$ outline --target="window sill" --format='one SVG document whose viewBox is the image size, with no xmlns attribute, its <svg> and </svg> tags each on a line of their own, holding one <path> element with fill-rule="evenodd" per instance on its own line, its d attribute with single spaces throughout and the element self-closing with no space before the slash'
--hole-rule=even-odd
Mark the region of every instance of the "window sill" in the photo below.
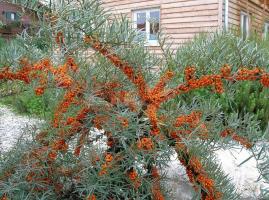
<svg viewBox="0 0 269 200">
<path fill-rule="evenodd" d="M 159 47 L 160 45 L 158 41 L 153 41 L 155 42 L 148 42 L 143 45 L 146 47 Z"/>
</svg>

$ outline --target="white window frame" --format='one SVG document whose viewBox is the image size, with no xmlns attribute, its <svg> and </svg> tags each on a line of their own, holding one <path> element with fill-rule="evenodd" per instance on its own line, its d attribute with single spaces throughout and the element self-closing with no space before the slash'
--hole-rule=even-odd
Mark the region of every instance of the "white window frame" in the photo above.
<svg viewBox="0 0 269 200">
<path fill-rule="evenodd" d="M 241 11 L 240 20 L 241 34 L 243 38 L 244 30 L 243 31 L 244 23 L 244 18 L 245 16 L 247 20 L 246 27 L 246 38 L 248 38 L 250 34 L 250 15 L 247 13 L 243 11 Z"/>
<path fill-rule="evenodd" d="M 145 46 L 159 46 L 159 44 L 158 40 L 150 40 L 150 23 L 148 19 L 150 19 L 150 12 L 154 12 L 158 11 L 159 13 L 159 26 L 161 26 L 160 21 L 161 23 L 161 15 L 160 8 L 149 8 L 145 9 L 133 10 L 133 28 L 136 29 L 137 29 L 137 14 L 140 13 L 146 13 L 146 41 Z"/>
<path fill-rule="evenodd" d="M 228 31 L 229 31 L 229 0 L 225 0 L 225 5 L 224 20 L 224 27 L 225 29 L 223 30 Z"/>
<path fill-rule="evenodd" d="M 269 22 L 267 22 L 269 21 L 265 22 L 264 27 L 264 39 L 269 39 Z"/>
</svg>

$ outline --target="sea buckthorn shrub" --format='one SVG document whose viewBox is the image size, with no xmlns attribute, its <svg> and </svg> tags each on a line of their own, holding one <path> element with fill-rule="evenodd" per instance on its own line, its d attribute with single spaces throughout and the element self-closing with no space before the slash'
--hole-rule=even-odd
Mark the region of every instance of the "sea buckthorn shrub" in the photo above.
<svg viewBox="0 0 269 200">
<path fill-rule="evenodd" d="M 184 100 L 192 91 L 209 90 L 211 94 L 223 95 L 226 91 L 230 95 L 234 95 L 229 84 L 240 84 L 240 82 L 255 82 L 267 90 L 269 86 L 269 74 L 264 66 L 234 66 L 224 63 L 215 66 L 214 70 L 202 74 L 200 66 L 195 66 L 190 62 L 180 66 L 164 39 L 160 36 L 160 44 L 164 52 L 163 56 L 154 55 L 144 47 L 143 41 L 138 41 L 139 33 L 132 29 L 130 22 L 124 18 L 115 17 L 103 10 L 98 0 L 81 1 L 72 0 L 51 7 L 50 12 L 46 12 L 40 23 L 42 25 L 36 36 L 23 35 L 20 46 L 10 47 L 6 57 L 1 57 L 0 66 L 0 81 L 16 81 L 28 85 L 37 96 L 42 96 L 53 87 L 57 93 L 52 101 L 55 106 L 51 117 L 37 130 L 30 132 L 32 138 L 26 137 L 13 148 L 1 154 L 0 167 L 0 200 L 15 199 L 85 199 L 89 200 L 104 199 L 132 199 L 159 200 L 171 198 L 171 190 L 166 183 L 167 177 L 164 169 L 175 154 L 185 170 L 193 189 L 194 198 L 204 200 L 238 200 L 240 196 L 227 175 L 222 170 L 216 159 L 215 151 L 224 148 L 233 148 L 239 145 L 253 152 L 257 160 L 266 162 L 264 150 L 260 145 L 265 136 L 252 112 L 241 117 L 237 112 L 225 117 L 220 102 L 216 97 L 213 101 L 210 96 L 196 95 L 188 103 Z M 35 46 L 37 39 L 42 40 L 51 47 L 46 52 Z M 267 171 L 261 168 L 261 176 Z"/>
<path fill-rule="evenodd" d="M 175 66 L 182 68 L 187 65 L 195 65 L 200 73 L 205 74 L 219 70 L 218 66 L 222 66 L 224 64 L 228 64 L 236 69 L 243 66 L 253 67 L 260 66 L 269 67 L 269 41 L 256 36 L 253 34 L 248 40 L 244 40 L 239 36 L 234 33 L 224 32 L 222 33 L 217 33 L 210 35 L 202 35 L 198 36 L 192 41 L 185 45 L 176 52 Z M 195 91 L 184 98 L 187 102 L 191 102 L 194 96 L 200 96 L 212 97 L 212 99 L 218 99 L 222 106 L 222 111 L 227 115 L 237 112 L 242 117 L 248 113 L 255 113 L 255 117 L 260 121 L 262 130 L 265 131 L 268 125 L 269 120 L 268 116 L 269 108 L 269 104 L 268 100 L 269 96 L 269 91 L 260 86 L 262 85 L 252 82 L 245 82 L 243 83 L 231 83 L 229 84 L 234 89 L 221 95 L 213 95 L 207 90 Z"/>
</svg>

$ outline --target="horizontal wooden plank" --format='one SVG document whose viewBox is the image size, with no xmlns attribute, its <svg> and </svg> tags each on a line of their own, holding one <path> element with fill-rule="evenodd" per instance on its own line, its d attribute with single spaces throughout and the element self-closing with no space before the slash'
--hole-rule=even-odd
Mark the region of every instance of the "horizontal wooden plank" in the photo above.
<svg viewBox="0 0 269 200">
<path fill-rule="evenodd" d="M 166 24 L 165 21 L 162 23 L 162 27 L 165 28 L 191 28 L 195 27 L 193 28 L 202 27 L 200 28 L 205 27 L 218 27 L 218 20 L 214 21 L 204 22 L 203 23 L 199 22 L 194 22 L 190 23 L 188 22 L 172 24 L 170 23 Z"/>
<path fill-rule="evenodd" d="M 181 19 L 183 17 L 199 17 L 197 16 L 201 17 L 208 16 L 213 16 L 217 17 L 218 15 L 218 11 L 217 9 L 214 9 L 210 10 L 205 10 L 195 11 L 183 12 L 179 14 L 177 13 L 179 12 L 173 13 L 168 13 L 164 14 L 162 11 L 162 19 L 175 19 L 179 17 L 180 15 Z"/>
<path fill-rule="evenodd" d="M 211 16 L 201 16 L 185 17 L 180 17 L 168 19 L 163 19 L 162 23 L 169 24 L 173 23 L 173 24 L 177 23 L 175 24 L 182 23 L 189 23 L 202 22 L 200 23 L 207 22 L 212 22 L 210 21 L 215 22 L 213 21 L 218 20 L 218 16 L 217 15 L 213 16 L 215 15 Z"/>
<path fill-rule="evenodd" d="M 210 11 L 214 10 L 218 10 L 218 4 L 210 4 L 205 7 L 204 5 L 200 5 L 185 7 L 177 6 L 179 7 L 167 7 L 166 9 L 162 9 L 162 14 L 176 13 L 189 12 L 195 12 L 207 10 Z"/>
</svg>

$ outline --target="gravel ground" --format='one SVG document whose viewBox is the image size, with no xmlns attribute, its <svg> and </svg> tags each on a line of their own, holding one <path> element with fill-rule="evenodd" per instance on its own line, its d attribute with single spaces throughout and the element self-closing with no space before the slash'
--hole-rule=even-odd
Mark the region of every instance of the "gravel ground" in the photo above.
<svg viewBox="0 0 269 200">
<path fill-rule="evenodd" d="M 23 132 L 27 129 L 31 129 L 32 130 L 36 129 L 38 125 L 41 121 L 36 119 L 30 118 L 26 116 L 20 116 L 16 114 L 10 109 L 4 106 L 0 105 L 0 150 L 5 151 L 9 150 L 13 145 L 15 145 L 17 140 L 21 137 Z"/>
<path fill-rule="evenodd" d="M 257 182 L 259 175 L 258 171 L 256 167 L 256 161 L 253 159 L 251 159 L 247 162 L 239 167 L 238 165 L 243 161 L 250 157 L 250 153 L 242 148 L 237 150 L 231 150 L 233 151 L 226 150 L 218 151 L 217 155 L 221 163 L 224 170 L 229 176 L 234 184 L 235 184 L 237 189 L 245 194 L 245 199 L 254 200 L 258 199 L 257 197 L 260 193 L 260 189 L 266 185 L 261 181 Z M 0 151 L 6 151 L 16 144 L 16 140 L 21 137 L 22 134 L 25 129 L 36 129 L 38 125 L 42 121 L 30 118 L 26 116 L 20 116 L 16 114 L 6 107 L 0 105 Z M 171 189 L 175 200 L 191 200 L 192 196 L 192 189 L 187 180 L 184 168 L 180 166 L 180 164 L 174 155 L 172 160 L 169 164 L 169 166 L 166 171 L 169 178 L 168 183 L 164 185 L 166 185 L 168 189 Z"/>
</svg>

